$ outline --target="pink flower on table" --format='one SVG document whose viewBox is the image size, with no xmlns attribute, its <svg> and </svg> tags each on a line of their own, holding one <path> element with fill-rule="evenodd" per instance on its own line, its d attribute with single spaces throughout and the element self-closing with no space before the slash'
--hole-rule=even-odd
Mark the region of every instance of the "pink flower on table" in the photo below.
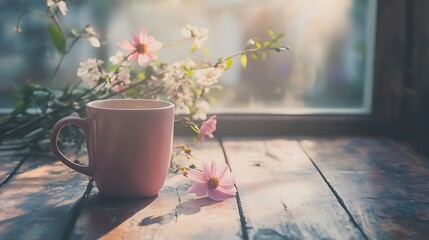
<svg viewBox="0 0 429 240">
<path fill-rule="evenodd" d="M 203 167 L 202 172 L 194 169 L 189 170 L 186 176 L 190 179 L 196 181 L 196 183 L 188 189 L 188 193 L 194 193 L 198 196 L 203 196 L 208 195 L 208 197 L 212 199 L 217 201 L 221 201 L 236 195 L 235 178 L 229 170 L 229 166 L 223 163 L 218 167 L 216 161 L 212 160 L 211 164 L 203 162 L 202 165 Z"/>
<path fill-rule="evenodd" d="M 117 44 L 122 48 L 127 50 L 131 50 L 131 54 L 129 55 L 128 60 L 133 61 L 137 59 L 140 66 L 146 66 L 150 60 L 157 60 L 158 58 L 155 52 L 162 47 L 162 43 L 158 41 L 153 37 L 147 35 L 147 30 L 144 26 L 140 31 L 138 36 L 136 33 L 132 33 L 133 40 L 129 41 L 121 41 Z"/>
<path fill-rule="evenodd" d="M 205 136 L 209 136 L 207 137 L 212 138 L 214 137 L 212 133 L 216 130 L 216 123 L 217 125 L 216 115 L 213 115 L 207 120 L 203 122 L 200 128 L 199 136 L 201 144 L 202 143 L 204 143 L 204 140 Z"/>
</svg>

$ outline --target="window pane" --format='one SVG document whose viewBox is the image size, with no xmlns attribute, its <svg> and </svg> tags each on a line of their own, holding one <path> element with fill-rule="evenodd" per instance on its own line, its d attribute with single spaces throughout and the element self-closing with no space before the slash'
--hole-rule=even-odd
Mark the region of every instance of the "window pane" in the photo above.
<svg viewBox="0 0 429 240">
<path fill-rule="evenodd" d="M 190 0 L 156 0 L 105 1 L 69 1 L 69 13 L 63 18 L 67 28 L 74 26 L 83 27 L 90 22 L 99 33 L 105 45 L 99 49 L 92 48 L 87 41 L 82 40 L 75 45 L 72 53 L 67 56 L 52 86 L 61 86 L 67 83 L 77 82 L 76 70 L 79 62 L 89 57 L 96 57 L 106 60 L 118 50 L 116 43 L 120 40 L 129 39 L 131 31 L 136 31 L 142 26 L 147 26 L 149 32 L 165 44 L 170 44 L 181 38 L 180 30 L 186 23 L 210 29 L 210 36 L 206 44 L 208 55 L 199 50 L 190 57 L 196 60 L 204 60 L 215 61 L 220 57 L 228 55 L 243 48 L 247 40 L 254 37 L 268 38 L 267 30 L 285 33 L 284 41 L 292 49 L 285 53 L 269 53 L 265 60 L 254 60 L 249 57 L 248 67 L 244 70 L 236 60 L 232 68 L 222 75 L 221 82 L 225 87 L 218 97 L 218 103 L 212 107 L 215 112 L 299 113 L 370 113 L 375 16 L 376 1 L 362 0 L 334 0 L 314 1 L 292 0 L 212 0 L 208 1 Z M 19 13 L 28 8 L 43 9 L 45 3 L 38 1 L 18 1 L 8 0 L 0 6 L 1 33 L 0 38 L 0 85 L 1 107 L 10 106 L 11 102 L 10 95 L 21 83 L 31 81 L 42 82 L 47 80 L 60 58 L 51 43 L 46 27 L 46 20 L 35 14 L 28 14 L 22 23 L 23 32 L 18 34 L 13 31 Z M 159 58 L 170 63 L 186 58 L 189 54 L 189 43 L 165 49 L 159 52 Z"/>
</svg>

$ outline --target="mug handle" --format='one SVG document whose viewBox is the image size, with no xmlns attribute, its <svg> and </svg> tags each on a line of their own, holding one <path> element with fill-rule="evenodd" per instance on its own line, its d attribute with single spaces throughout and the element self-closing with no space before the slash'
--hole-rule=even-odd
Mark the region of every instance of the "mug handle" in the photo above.
<svg viewBox="0 0 429 240">
<path fill-rule="evenodd" d="M 89 128 L 87 120 L 77 117 L 73 116 L 69 116 L 61 119 L 53 126 L 50 138 L 50 142 L 52 150 L 55 156 L 67 166 L 78 172 L 93 177 L 94 173 L 90 163 L 86 166 L 79 165 L 73 162 L 61 153 L 58 147 L 58 143 L 57 142 L 59 133 L 63 127 L 69 124 L 73 124 L 81 128 L 84 132 L 87 139 L 87 144 L 89 144 L 88 140 L 89 134 Z"/>
</svg>

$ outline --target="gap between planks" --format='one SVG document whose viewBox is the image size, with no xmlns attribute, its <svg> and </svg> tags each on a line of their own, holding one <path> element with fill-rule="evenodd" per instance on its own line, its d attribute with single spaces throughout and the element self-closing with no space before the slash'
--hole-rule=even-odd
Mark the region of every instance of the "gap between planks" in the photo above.
<svg viewBox="0 0 429 240">
<path fill-rule="evenodd" d="M 150 238 L 154 239 L 161 238 L 171 239 L 184 238 L 195 238 L 228 239 L 237 238 L 242 240 L 238 213 L 235 199 L 231 199 L 218 203 L 206 198 L 200 198 L 194 195 L 186 193 L 186 189 L 190 187 L 190 181 L 178 174 L 170 174 L 161 192 L 157 197 L 139 200 L 129 200 L 119 201 L 99 196 L 95 187 L 92 190 L 87 199 L 82 200 L 81 208 L 76 207 L 76 221 L 69 221 L 70 232 L 66 232 L 63 236 L 70 239 L 117 238 L 133 239 L 138 238 Z M 204 147 L 192 143 L 189 138 L 175 138 L 176 143 L 183 142 L 188 143 L 199 160 L 208 160 L 217 159 L 225 163 L 224 155 L 218 141 L 207 141 Z M 232 216 L 220 221 L 220 216 Z M 187 231 L 183 231 L 186 227 Z"/>
<path fill-rule="evenodd" d="M 245 240 L 249 240 L 249 235 L 247 230 L 248 228 L 246 220 L 244 214 L 243 208 L 240 197 L 239 189 L 235 183 L 235 186 L 237 190 L 236 197 L 237 207 L 240 218 L 240 222 L 242 233 L 242 238 Z M 217 139 L 221 147 L 224 157 L 226 163 L 229 167 L 232 172 L 232 169 L 227 156 L 225 148 L 223 144 L 222 137 L 218 135 Z"/>
<path fill-rule="evenodd" d="M 68 220 L 63 232 L 61 240 L 62 239 L 70 239 L 71 234 L 78 218 L 88 198 L 92 191 L 93 187 L 93 183 L 94 179 L 92 178 L 91 178 L 87 186 L 85 191 L 82 196 L 77 202 L 75 206 L 73 208 L 71 212 L 69 220 Z"/>
<path fill-rule="evenodd" d="M 242 238 L 249 239 L 264 237 L 279 238 L 331 238 L 348 238 L 367 239 L 357 227 L 350 222 L 349 217 L 325 183 L 320 180 L 321 175 L 298 144 L 298 140 L 291 138 L 240 138 L 224 139 L 220 138 L 226 161 L 233 169 L 237 182 L 239 194 L 236 199 L 240 214 L 242 231 Z M 259 186 L 261 181 L 271 185 L 263 188 L 253 187 Z M 286 206 L 283 197 L 291 201 L 291 206 Z M 253 159 L 258 159 L 261 163 L 251 164 Z M 280 201 L 274 200 L 277 194 L 281 195 Z M 338 228 L 338 224 L 345 223 L 343 228 Z M 275 154 L 271 154 L 270 150 L 275 150 Z M 271 214 L 273 214 L 269 219 L 265 218 Z M 289 181 L 290 187 L 284 181 Z M 249 178 L 249 174 L 256 176 Z M 257 175 L 260 179 L 255 179 Z"/>
<path fill-rule="evenodd" d="M 18 163 L 12 170 L 2 181 L 0 184 L 0 188 L 2 187 L 10 181 L 10 179 L 12 179 L 17 172 L 25 161 L 28 159 L 29 155 L 27 154 L 22 157 L 22 158 Z"/>
<path fill-rule="evenodd" d="M 344 201 L 332 185 L 327 179 L 320 169 L 307 152 L 302 145 L 299 139 L 296 139 L 300 147 L 304 153 L 305 153 L 309 160 L 313 165 L 324 181 L 337 200 L 340 205 L 344 210 L 349 217 L 350 220 L 355 227 L 360 231 L 364 238 L 368 240 L 369 239 L 368 237 L 360 226 L 354 218 L 349 210 L 345 204 Z"/>
</svg>

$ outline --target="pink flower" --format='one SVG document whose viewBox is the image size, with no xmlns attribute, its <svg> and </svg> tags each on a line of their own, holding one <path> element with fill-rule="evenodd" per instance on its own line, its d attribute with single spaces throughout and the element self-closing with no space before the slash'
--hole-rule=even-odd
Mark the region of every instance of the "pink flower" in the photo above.
<svg viewBox="0 0 429 240">
<path fill-rule="evenodd" d="M 217 201 L 221 201 L 236 195 L 236 189 L 234 186 L 235 182 L 235 178 L 229 170 L 229 167 L 224 163 L 217 167 L 216 165 L 216 161 L 213 160 L 210 165 L 204 162 L 202 163 L 203 169 L 200 171 L 193 169 L 189 170 L 186 176 L 192 180 L 196 181 L 196 183 L 188 189 L 188 193 L 194 193 L 198 196 L 204 196 L 207 194 L 209 198 Z"/>
<path fill-rule="evenodd" d="M 204 143 L 204 140 L 205 136 L 209 136 L 207 137 L 212 138 L 214 137 L 212 133 L 216 130 L 216 123 L 217 125 L 216 115 L 213 115 L 207 120 L 202 123 L 199 134 L 201 144 L 202 143 Z"/>
<path fill-rule="evenodd" d="M 153 37 L 147 35 L 147 30 L 144 26 L 140 31 L 139 35 L 132 33 L 133 40 L 129 41 L 120 41 L 118 44 L 120 47 L 132 51 L 127 60 L 133 61 L 137 59 L 140 66 L 145 66 L 151 60 L 157 60 L 158 58 L 155 52 L 162 47 L 162 43 L 158 41 Z"/>
</svg>

